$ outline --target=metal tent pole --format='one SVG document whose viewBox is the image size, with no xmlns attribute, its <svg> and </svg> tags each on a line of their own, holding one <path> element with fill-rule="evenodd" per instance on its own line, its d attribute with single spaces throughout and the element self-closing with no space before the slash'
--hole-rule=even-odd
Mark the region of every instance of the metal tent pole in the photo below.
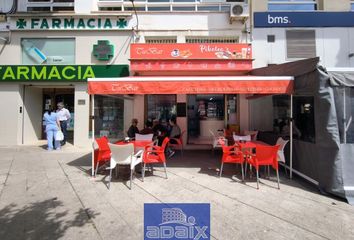
<svg viewBox="0 0 354 240">
<path fill-rule="evenodd" d="M 347 139 L 346 141 L 347 137 L 346 135 L 348 134 L 346 132 L 347 128 L 346 119 L 346 92 L 344 87 L 343 96 L 343 131 L 344 129 L 343 134 L 343 139 L 344 137 L 343 141 L 345 145 L 347 141 Z"/>
<path fill-rule="evenodd" d="M 95 103 L 94 101 L 95 95 L 93 94 L 91 95 L 92 99 L 91 104 L 92 104 L 91 109 L 92 107 L 91 112 L 91 116 L 92 132 L 92 137 L 91 135 L 92 141 L 92 155 L 91 153 L 92 161 L 92 169 L 91 173 L 93 177 L 95 172 L 94 157 L 94 147 L 95 133 L 95 129 L 94 114 L 95 116 L 94 111 L 94 107 Z"/>
<path fill-rule="evenodd" d="M 291 93 L 290 100 L 290 179 L 292 179 L 293 165 L 293 96 Z"/>
</svg>

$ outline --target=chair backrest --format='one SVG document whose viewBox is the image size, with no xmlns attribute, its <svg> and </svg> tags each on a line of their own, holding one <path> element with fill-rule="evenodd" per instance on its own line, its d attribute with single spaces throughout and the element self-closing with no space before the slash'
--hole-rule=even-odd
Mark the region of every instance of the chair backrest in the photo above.
<svg viewBox="0 0 354 240">
<path fill-rule="evenodd" d="M 233 135 L 233 138 L 235 142 L 238 141 L 251 141 L 251 135 L 242 136 L 238 135 Z"/>
<path fill-rule="evenodd" d="M 99 148 L 98 144 L 95 138 L 94 141 L 92 144 L 92 146 L 94 150 L 98 150 Z"/>
<path fill-rule="evenodd" d="M 95 139 L 93 144 L 94 154 L 94 159 L 95 163 L 94 163 L 96 166 L 97 161 L 109 161 L 110 159 L 111 150 L 110 149 L 108 144 L 109 142 L 107 137 L 103 136 L 104 137 L 97 138 Z"/>
<path fill-rule="evenodd" d="M 120 162 L 124 162 L 128 160 L 128 159 L 132 160 L 131 159 L 134 154 L 134 144 L 131 143 L 119 145 L 117 144 L 113 144 L 109 143 L 109 146 L 111 150 L 111 160 L 115 161 L 118 165 Z"/>
<path fill-rule="evenodd" d="M 153 137 L 153 134 L 140 134 L 136 133 L 135 136 L 135 140 L 142 141 L 152 141 Z"/>
<path fill-rule="evenodd" d="M 252 140 L 252 141 L 256 141 L 257 139 L 258 131 L 253 131 L 245 130 L 244 133 L 244 135 L 250 135 Z"/>
<path fill-rule="evenodd" d="M 94 146 L 93 147 L 97 149 L 98 147 L 99 151 L 103 151 L 110 150 L 108 143 L 109 143 L 108 138 L 106 136 L 102 136 L 104 137 L 96 138 L 94 142 Z"/>
<path fill-rule="evenodd" d="M 279 149 L 280 151 L 284 151 L 284 149 L 286 145 L 289 141 L 290 140 L 284 140 L 283 138 L 279 137 L 277 140 L 276 145 L 280 145 Z"/>
<path fill-rule="evenodd" d="M 179 138 L 182 145 L 183 145 L 183 137 L 186 132 L 186 130 L 183 130 L 181 133 L 180 137 Z"/>
<path fill-rule="evenodd" d="M 278 155 L 279 145 L 272 146 L 270 145 L 265 145 L 257 144 L 256 147 L 256 156 L 259 162 L 260 162 L 276 163 L 277 161 Z"/>
<path fill-rule="evenodd" d="M 170 140 L 168 137 L 165 137 L 162 143 L 161 147 L 164 149 L 165 149 Z"/>
</svg>

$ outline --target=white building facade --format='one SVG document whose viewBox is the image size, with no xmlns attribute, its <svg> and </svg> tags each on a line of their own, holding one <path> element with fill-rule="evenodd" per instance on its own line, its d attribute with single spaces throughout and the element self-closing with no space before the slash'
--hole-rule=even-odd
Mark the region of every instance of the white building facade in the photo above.
<svg viewBox="0 0 354 240">
<path fill-rule="evenodd" d="M 15 12 L 6 15 L 6 19 L 1 23 L 0 86 L 0 97 L 7 100 L 1 102 L 1 106 L 4 110 L 1 117 L 0 144 L 7 145 L 38 144 L 39 140 L 46 139 L 42 119 L 44 111 L 50 107 L 55 108 L 58 102 L 63 102 L 70 111 L 72 116 L 68 128 L 69 141 L 78 147 L 90 147 L 91 126 L 90 115 L 90 98 L 87 92 L 87 78 L 100 76 L 105 77 L 118 77 L 122 74 L 129 75 L 129 42 L 132 37 L 132 29 L 133 21 L 130 13 L 112 14 L 78 14 L 74 9 L 80 9 L 80 5 L 66 1 L 62 3 L 19 1 Z M 3 4 L 3 9 L 9 8 L 7 5 L 10 1 Z"/>
<path fill-rule="evenodd" d="M 253 0 L 252 37 L 252 41 L 254 60 L 253 68 L 256 68 L 314 57 L 320 57 L 320 64 L 328 68 L 353 68 L 354 66 L 354 27 L 353 23 L 354 15 L 354 1 L 347 0 L 333 1 L 323 0 L 297 1 Z M 269 131 L 273 130 L 273 122 L 290 116 L 289 111 L 282 110 L 282 113 L 273 108 L 274 104 L 271 96 L 250 102 L 250 124 L 251 128 Z M 263 122 L 255 121 L 261 117 L 259 109 L 270 109 L 272 117 Z"/>
<path fill-rule="evenodd" d="M 227 44 L 250 43 L 250 24 L 249 19 L 251 4 L 247 1 L 230 2 L 220 1 L 157 1 L 134 2 L 134 7 L 131 1 L 54 1 L 41 2 L 25 0 L 13 5 L 6 1 L 1 2 L 1 10 L 4 14 L 1 20 L 0 43 L 1 50 L 0 55 L 0 97 L 7 100 L 0 103 L 1 107 L 6 110 L 0 120 L 0 145 L 11 145 L 34 144 L 45 137 L 43 131 L 42 118 L 44 110 L 50 106 L 54 107 L 61 100 L 73 113 L 73 122 L 70 129 L 73 144 L 78 147 L 89 147 L 92 134 L 91 116 L 95 115 L 95 128 L 112 129 L 117 133 L 112 138 L 119 138 L 124 135 L 130 124 L 130 118 L 138 118 L 141 127 L 146 119 L 156 117 L 148 114 L 155 111 L 161 111 L 165 106 L 149 108 L 153 101 L 166 101 L 175 114 L 177 103 L 188 104 L 189 95 L 178 94 L 164 100 L 156 96 L 134 95 L 114 96 L 115 99 L 99 96 L 93 114 L 91 110 L 91 100 L 87 92 L 87 78 L 119 77 L 125 74 L 123 65 L 129 65 L 130 44 L 135 43 L 160 44 L 197 44 Z M 236 95 L 229 99 L 225 96 L 216 96 L 221 101 L 220 113 L 213 112 L 209 114 L 222 114 L 220 127 L 224 127 L 227 123 L 225 112 L 226 101 L 230 101 L 237 106 L 232 109 L 235 113 L 243 112 L 242 116 L 233 117 L 233 122 L 244 129 L 248 129 L 248 119 L 247 102 L 244 96 Z M 182 129 L 188 130 L 188 116 L 181 116 L 177 120 Z M 94 135 L 107 135 L 104 130 Z M 202 96 L 203 99 L 213 99 L 213 96 Z M 215 103 L 209 103 L 212 109 Z"/>
</svg>

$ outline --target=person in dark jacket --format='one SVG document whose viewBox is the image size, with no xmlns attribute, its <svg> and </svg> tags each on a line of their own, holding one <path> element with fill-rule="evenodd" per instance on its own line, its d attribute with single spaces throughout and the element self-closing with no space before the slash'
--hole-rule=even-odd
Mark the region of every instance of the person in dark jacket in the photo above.
<svg viewBox="0 0 354 240">
<path fill-rule="evenodd" d="M 154 132 L 152 128 L 153 124 L 150 120 L 146 120 L 145 124 L 145 128 L 140 131 L 140 134 L 145 134 L 143 135 L 147 134 L 151 134 L 154 133 Z"/>
<path fill-rule="evenodd" d="M 140 132 L 139 131 L 139 130 L 137 126 L 138 122 L 139 121 L 135 118 L 133 118 L 131 124 L 131 125 L 128 130 L 127 133 L 128 137 L 131 138 L 135 138 L 135 134 Z"/>
<path fill-rule="evenodd" d="M 153 122 L 153 126 L 152 128 L 154 135 L 158 140 L 158 145 L 161 146 L 163 141 L 166 136 L 168 136 L 168 132 L 166 127 L 161 124 L 160 120 L 156 119 L 154 119 Z"/>
</svg>

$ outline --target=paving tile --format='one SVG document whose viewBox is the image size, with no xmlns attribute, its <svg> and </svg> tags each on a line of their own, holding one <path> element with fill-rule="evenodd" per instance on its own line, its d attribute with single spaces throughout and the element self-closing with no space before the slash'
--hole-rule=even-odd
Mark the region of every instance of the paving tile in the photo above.
<svg viewBox="0 0 354 240">
<path fill-rule="evenodd" d="M 239 168 L 233 165 L 226 165 L 222 177 L 217 177 L 220 158 L 220 152 L 213 155 L 208 151 L 185 151 L 184 158 L 180 158 L 179 153 L 168 161 L 168 179 L 164 178 L 163 168 L 155 166 L 154 176 L 148 173 L 143 183 L 140 177 L 134 179 L 132 191 L 128 188 L 129 182 L 113 179 L 110 190 L 107 189 L 107 177 L 100 173 L 95 179 L 89 175 L 91 161 L 89 152 L 68 147 L 60 151 L 48 152 L 34 145 L 14 148 L 0 148 L 0 239 L 143 239 L 143 219 L 144 203 L 211 203 L 211 239 L 354 239 L 354 208 L 339 199 L 321 195 L 313 187 L 296 180 L 290 180 L 281 175 L 281 189 L 277 190 L 274 175 L 269 179 L 261 179 L 260 190 L 256 189 L 256 180 L 247 178 L 245 184 L 240 181 Z"/>
</svg>

